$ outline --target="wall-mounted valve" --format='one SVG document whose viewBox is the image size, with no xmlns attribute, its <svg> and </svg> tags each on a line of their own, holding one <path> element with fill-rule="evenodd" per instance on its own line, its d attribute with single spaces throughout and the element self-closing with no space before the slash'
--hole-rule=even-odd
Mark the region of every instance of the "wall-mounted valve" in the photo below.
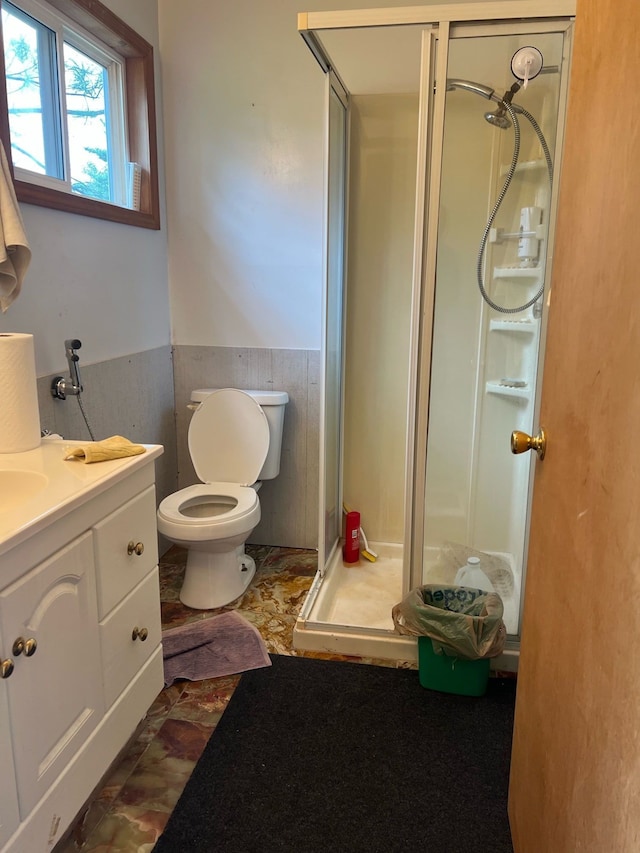
<svg viewBox="0 0 640 853">
<path fill-rule="evenodd" d="M 65 340 L 65 352 L 69 367 L 70 378 L 59 376 L 53 378 L 51 386 L 51 390 L 52 396 L 58 399 L 65 400 L 68 395 L 79 395 L 83 390 L 80 378 L 79 365 L 78 367 L 79 357 L 76 352 L 82 345 L 80 340 L 76 339 Z"/>
</svg>

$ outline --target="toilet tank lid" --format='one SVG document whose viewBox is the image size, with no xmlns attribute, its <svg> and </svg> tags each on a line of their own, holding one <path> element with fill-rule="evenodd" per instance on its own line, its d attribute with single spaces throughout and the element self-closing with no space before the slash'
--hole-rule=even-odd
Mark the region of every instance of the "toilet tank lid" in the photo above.
<svg viewBox="0 0 640 853">
<path fill-rule="evenodd" d="M 288 393 L 281 391 L 263 391 L 239 389 L 244 391 L 249 395 L 260 405 L 269 405 L 273 406 L 286 404 L 289 400 Z M 200 403 L 214 391 L 220 389 L 210 388 L 202 388 L 191 391 L 191 402 L 196 403 Z"/>
</svg>

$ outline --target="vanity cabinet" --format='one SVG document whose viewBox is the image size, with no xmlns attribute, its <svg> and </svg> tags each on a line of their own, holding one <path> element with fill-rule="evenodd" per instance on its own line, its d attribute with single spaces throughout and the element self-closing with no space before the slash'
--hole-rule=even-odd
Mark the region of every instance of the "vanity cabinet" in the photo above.
<svg viewBox="0 0 640 853">
<path fill-rule="evenodd" d="M 52 513 L 52 522 L 0 553 L 0 660 L 12 662 L 13 669 L 6 667 L 0 690 L 0 853 L 23 853 L 50 850 L 62 836 L 138 726 L 163 685 L 163 675 L 153 459 L 162 448 L 151 448 L 147 456 L 107 463 L 113 476 L 94 474 L 99 480 L 88 489 L 81 468 L 74 469 L 83 484 L 79 500 L 69 502 L 68 512 Z"/>
<path fill-rule="evenodd" d="M 0 636 L 4 654 L 12 658 L 15 669 L 6 683 L 16 768 L 16 778 L 21 819 L 25 819 L 95 729 L 104 712 L 100 673 L 95 661 L 99 660 L 98 628 L 95 616 L 96 602 L 91 533 L 87 532 L 0 592 Z M 27 647 L 20 652 L 20 644 Z"/>
<path fill-rule="evenodd" d="M 102 679 L 106 706 L 110 707 L 161 642 L 161 627 L 157 551 L 155 488 L 150 487 L 94 527 L 94 541 L 98 594 L 98 608 L 102 661 Z"/>
<path fill-rule="evenodd" d="M 18 809 L 18 802 L 15 784 L 15 771 L 13 761 L 13 755 L 9 725 L 9 717 L 6 693 L 0 690 L 0 832 L 0 850 L 2 848 L 16 829 L 20 821 Z"/>
</svg>

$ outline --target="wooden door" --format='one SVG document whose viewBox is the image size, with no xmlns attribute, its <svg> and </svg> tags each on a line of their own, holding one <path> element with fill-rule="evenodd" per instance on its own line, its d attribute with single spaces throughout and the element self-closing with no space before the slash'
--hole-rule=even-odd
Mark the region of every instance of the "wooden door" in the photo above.
<svg viewBox="0 0 640 853">
<path fill-rule="evenodd" d="M 547 457 L 537 464 L 512 759 L 509 811 L 516 853 L 635 853 L 640 849 L 640 467 L 637 436 L 640 422 L 640 91 L 637 83 L 640 70 L 640 3 L 636 0 L 578 0 L 565 151 L 560 188 L 558 221 L 540 423 L 548 433 Z"/>
</svg>

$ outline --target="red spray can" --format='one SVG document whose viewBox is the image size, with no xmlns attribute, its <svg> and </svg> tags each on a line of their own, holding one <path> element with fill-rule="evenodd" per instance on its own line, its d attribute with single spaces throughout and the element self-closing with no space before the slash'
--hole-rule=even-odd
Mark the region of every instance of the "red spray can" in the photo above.
<svg viewBox="0 0 640 853">
<path fill-rule="evenodd" d="M 345 542 L 343 550 L 343 558 L 345 563 L 355 563 L 359 561 L 360 551 L 360 513 L 356 511 L 350 511 L 346 513 L 345 530 Z"/>
</svg>

